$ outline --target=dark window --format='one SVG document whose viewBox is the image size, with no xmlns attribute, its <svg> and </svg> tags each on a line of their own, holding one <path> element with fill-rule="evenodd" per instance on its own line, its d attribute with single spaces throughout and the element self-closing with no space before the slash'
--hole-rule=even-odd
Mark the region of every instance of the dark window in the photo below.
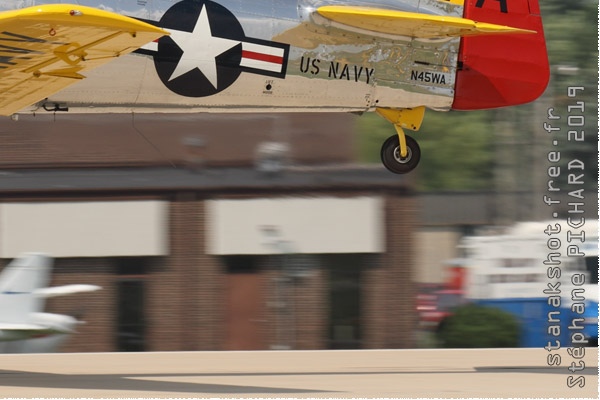
<svg viewBox="0 0 600 400">
<path fill-rule="evenodd" d="M 145 351 L 145 331 L 144 308 L 144 281 L 140 279 L 124 279 L 117 282 L 117 299 L 118 303 L 117 320 L 117 347 L 118 351 Z"/>
<path fill-rule="evenodd" d="M 147 273 L 149 257 L 115 257 L 116 273 L 119 275 L 141 275 Z"/>
<path fill-rule="evenodd" d="M 328 266 L 329 274 L 329 347 L 333 349 L 358 349 L 362 347 L 361 336 L 361 316 L 360 312 L 361 306 L 361 268 L 363 256 L 355 254 L 324 256 L 324 264 Z"/>
<path fill-rule="evenodd" d="M 227 269 L 227 273 L 253 273 L 257 272 L 258 268 L 258 263 L 259 257 L 252 255 L 233 255 L 229 256 L 224 256 L 224 263 Z"/>
</svg>

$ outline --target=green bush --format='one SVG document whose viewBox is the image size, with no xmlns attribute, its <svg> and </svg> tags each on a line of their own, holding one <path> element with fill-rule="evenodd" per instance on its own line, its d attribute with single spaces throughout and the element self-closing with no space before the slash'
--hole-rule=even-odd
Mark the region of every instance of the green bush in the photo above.
<svg viewBox="0 0 600 400">
<path fill-rule="evenodd" d="M 507 347 L 519 347 L 520 328 L 518 320 L 512 315 L 500 309 L 469 304 L 456 308 L 454 314 L 442 321 L 436 334 L 442 347 L 451 348 L 484 348 Z"/>
</svg>

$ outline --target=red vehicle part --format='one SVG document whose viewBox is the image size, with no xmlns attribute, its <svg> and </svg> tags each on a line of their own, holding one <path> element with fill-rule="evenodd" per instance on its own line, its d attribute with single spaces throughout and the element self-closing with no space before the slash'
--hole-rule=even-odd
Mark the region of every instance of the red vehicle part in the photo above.
<svg viewBox="0 0 600 400">
<path fill-rule="evenodd" d="M 456 77 L 455 96 L 452 108 L 456 110 L 465 110 L 486 109 L 521 104 L 535 100 L 544 92 L 549 80 L 550 72 L 540 10 L 538 0 L 465 0 L 464 17 L 472 20 L 532 30 L 536 33 L 486 35 L 462 38 L 458 61 L 459 70 Z"/>
</svg>

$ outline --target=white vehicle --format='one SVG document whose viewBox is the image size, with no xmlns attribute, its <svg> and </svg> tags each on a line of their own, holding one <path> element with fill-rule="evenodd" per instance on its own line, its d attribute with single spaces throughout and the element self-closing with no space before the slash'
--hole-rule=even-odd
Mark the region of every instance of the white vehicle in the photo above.
<svg viewBox="0 0 600 400">
<path fill-rule="evenodd" d="M 563 346 L 572 345 L 572 333 L 579 332 L 585 335 L 585 344 L 597 345 L 598 329 L 598 221 L 586 221 L 584 226 L 575 229 L 565 221 L 555 220 L 544 222 L 531 222 L 519 223 L 504 233 L 464 238 L 461 244 L 464 254 L 463 264 L 466 269 L 465 292 L 467 300 L 480 304 L 498 307 L 510 312 L 519 318 L 523 329 L 521 344 L 525 347 L 544 347 L 549 341 L 560 340 Z M 583 342 L 577 339 L 574 344 Z"/>
<path fill-rule="evenodd" d="M 75 327 L 82 322 L 71 316 L 43 312 L 45 298 L 69 294 L 99 290 L 100 286 L 79 284 L 53 287 L 47 287 L 49 282 L 52 264 L 52 259 L 44 254 L 36 253 L 27 253 L 12 261 L 0 274 L 0 353 L 27 353 L 50 352 L 55 351 L 70 334 L 75 332 Z"/>
</svg>

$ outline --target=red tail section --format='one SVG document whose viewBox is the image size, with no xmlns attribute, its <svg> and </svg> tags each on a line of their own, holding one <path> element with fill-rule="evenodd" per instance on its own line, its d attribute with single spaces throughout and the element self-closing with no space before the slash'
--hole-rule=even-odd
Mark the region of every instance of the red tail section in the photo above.
<svg viewBox="0 0 600 400">
<path fill-rule="evenodd" d="M 504 34 L 463 37 L 461 43 L 453 109 L 460 110 L 486 109 L 521 104 L 535 100 L 543 93 L 548 83 L 550 72 L 538 0 L 465 0 L 464 17 L 479 22 L 484 22 L 537 31 L 537 34 Z"/>
</svg>

